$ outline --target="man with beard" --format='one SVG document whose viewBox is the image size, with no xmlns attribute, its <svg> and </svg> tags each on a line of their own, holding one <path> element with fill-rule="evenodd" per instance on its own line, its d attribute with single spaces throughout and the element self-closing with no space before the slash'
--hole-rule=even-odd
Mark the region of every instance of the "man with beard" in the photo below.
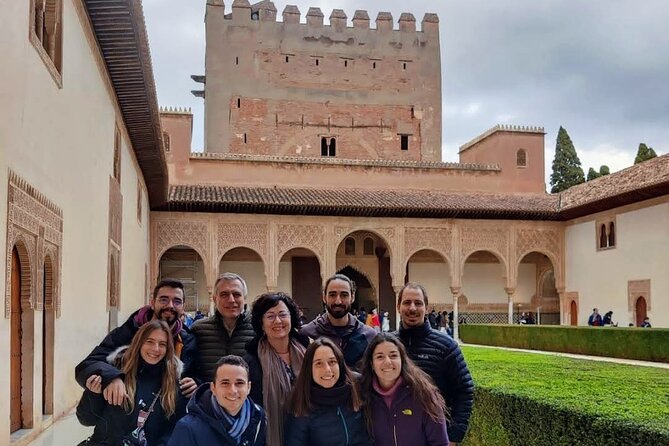
<svg viewBox="0 0 669 446">
<path fill-rule="evenodd" d="M 350 367 L 357 370 L 356 365 L 362 357 L 369 343 L 375 337 L 376 332 L 373 328 L 366 325 L 350 313 L 352 304 L 355 298 L 355 287 L 351 279 L 342 274 L 335 274 L 326 281 L 322 299 L 327 311 L 302 328 L 300 332 L 314 339 L 324 336 L 329 338 L 339 346 L 343 352 L 346 364 Z"/>
<path fill-rule="evenodd" d="M 413 360 L 415 364 L 430 376 L 439 389 L 450 411 L 451 420 L 448 424 L 448 436 L 452 445 L 462 441 L 466 433 L 473 406 L 473 381 L 461 351 L 456 341 L 444 333 L 432 328 L 426 317 L 426 309 L 428 305 L 428 297 L 425 288 L 418 283 L 408 282 L 398 293 L 397 308 L 401 321 L 399 332 L 400 339 L 406 348 L 408 356 Z"/>
<path fill-rule="evenodd" d="M 182 318 L 185 304 L 184 293 L 184 286 L 180 281 L 172 279 L 163 279 L 155 286 L 149 305 L 141 308 L 132 314 L 124 324 L 111 331 L 104 339 L 75 369 L 75 376 L 78 383 L 86 389 L 88 380 L 92 375 L 96 376 L 91 385 L 101 384 L 104 396 L 109 404 L 121 405 L 127 396 L 125 385 L 121 377 L 121 371 L 107 362 L 107 357 L 118 349 L 130 344 L 134 336 L 142 325 L 150 320 L 157 319 L 165 321 L 171 328 L 174 342 L 175 352 L 183 363 L 183 371 L 181 375 L 180 386 L 182 394 L 188 398 L 193 394 L 197 387 L 197 383 L 193 378 L 193 368 L 197 350 L 195 337 L 183 323 Z"/>
</svg>

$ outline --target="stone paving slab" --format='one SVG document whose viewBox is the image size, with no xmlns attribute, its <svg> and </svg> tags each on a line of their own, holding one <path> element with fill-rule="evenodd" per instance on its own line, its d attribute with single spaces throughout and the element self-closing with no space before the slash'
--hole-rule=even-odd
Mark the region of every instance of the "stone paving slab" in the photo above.
<svg viewBox="0 0 669 446">
<path fill-rule="evenodd" d="M 34 440 L 27 445 L 31 446 L 75 446 L 92 434 L 94 428 L 81 426 L 73 411 L 59 420 L 43 432 Z"/>
</svg>

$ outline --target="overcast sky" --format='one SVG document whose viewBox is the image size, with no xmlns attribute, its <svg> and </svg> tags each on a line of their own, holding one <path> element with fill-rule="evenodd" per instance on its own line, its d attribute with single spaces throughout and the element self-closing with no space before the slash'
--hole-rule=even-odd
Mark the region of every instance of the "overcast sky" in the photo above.
<svg viewBox="0 0 669 446">
<path fill-rule="evenodd" d="M 303 23 L 309 6 L 321 7 L 327 23 L 332 8 L 344 9 L 350 21 L 356 9 L 367 9 L 373 25 L 378 10 L 391 11 L 396 22 L 402 12 L 413 12 L 419 25 L 425 12 L 437 13 L 440 19 L 443 89 L 443 161 L 458 161 L 458 147 L 496 124 L 537 125 L 545 128 L 547 178 L 554 154 L 556 134 L 561 125 L 566 128 L 574 143 L 585 171 L 607 163 L 613 172 L 631 165 L 640 142 L 644 142 L 661 154 L 667 153 L 669 145 L 669 3 L 665 0 L 512 0 L 405 1 L 393 0 L 340 0 L 336 2 L 314 0 L 309 2 L 291 1 L 301 9 Z M 160 106 L 192 107 L 195 117 L 193 151 L 201 151 L 203 143 L 203 101 L 191 95 L 190 90 L 201 88 L 189 78 L 191 74 L 204 74 L 204 14 L 206 0 L 143 0 Z M 279 18 L 287 2 L 275 1 Z M 233 0 L 226 0 L 227 13 Z"/>
</svg>

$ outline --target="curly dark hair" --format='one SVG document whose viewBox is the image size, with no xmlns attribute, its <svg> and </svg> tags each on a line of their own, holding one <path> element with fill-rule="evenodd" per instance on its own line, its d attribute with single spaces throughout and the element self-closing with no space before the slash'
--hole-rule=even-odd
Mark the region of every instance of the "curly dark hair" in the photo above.
<svg viewBox="0 0 669 446">
<path fill-rule="evenodd" d="M 251 316 L 251 320 L 256 336 L 261 337 L 264 335 L 263 326 L 263 317 L 266 312 L 280 303 L 278 302 L 283 302 L 289 310 L 291 317 L 291 329 L 289 335 L 292 337 L 298 334 L 301 324 L 298 307 L 290 295 L 282 292 L 266 293 L 259 296 L 252 305 Z"/>
</svg>

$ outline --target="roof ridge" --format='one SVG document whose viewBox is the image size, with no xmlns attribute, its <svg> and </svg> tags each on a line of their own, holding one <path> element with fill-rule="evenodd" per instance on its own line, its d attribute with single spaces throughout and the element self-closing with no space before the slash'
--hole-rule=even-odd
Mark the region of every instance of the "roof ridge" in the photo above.
<svg viewBox="0 0 669 446">
<path fill-rule="evenodd" d="M 497 124 L 464 144 L 459 149 L 459 154 L 495 133 L 500 132 L 509 132 L 532 133 L 540 133 L 545 134 L 544 128 L 537 126 L 526 126 L 502 124 Z"/>
</svg>

